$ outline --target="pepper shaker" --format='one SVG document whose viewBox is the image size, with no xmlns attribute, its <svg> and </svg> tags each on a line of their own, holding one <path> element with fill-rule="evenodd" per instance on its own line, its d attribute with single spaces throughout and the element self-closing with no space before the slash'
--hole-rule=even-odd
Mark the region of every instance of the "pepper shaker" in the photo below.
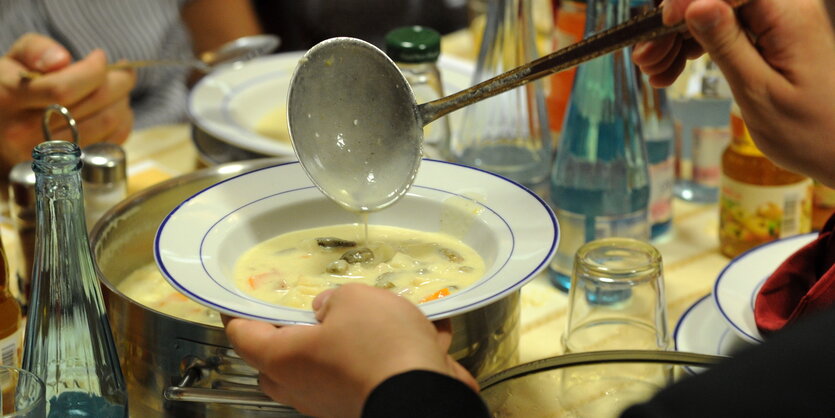
<svg viewBox="0 0 835 418">
<path fill-rule="evenodd" d="M 83 166 L 81 172 L 85 204 L 85 214 L 88 231 L 94 226 L 104 213 L 127 196 L 127 179 L 126 158 L 124 150 L 119 145 L 110 143 L 97 143 L 85 147 L 82 152 Z"/>
</svg>

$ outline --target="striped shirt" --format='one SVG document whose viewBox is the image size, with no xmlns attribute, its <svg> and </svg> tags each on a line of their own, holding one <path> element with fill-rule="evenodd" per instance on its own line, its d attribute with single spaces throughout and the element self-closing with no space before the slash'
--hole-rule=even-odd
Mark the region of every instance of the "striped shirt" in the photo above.
<svg viewBox="0 0 835 418">
<path fill-rule="evenodd" d="M 5 54 L 20 36 L 28 32 L 37 32 L 51 37 L 65 46 L 76 60 L 82 58 L 96 48 L 104 49 L 111 63 L 122 59 L 132 60 L 192 58 L 191 41 L 186 28 L 180 18 L 180 9 L 188 0 L 0 0 L 0 52 Z M 189 71 L 186 67 L 143 67 L 137 70 L 137 85 L 131 93 L 131 104 L 135 114 L 135 129 L 154 125 L 185 121 L 187 93 L 186 78 Z"/>
</svg>

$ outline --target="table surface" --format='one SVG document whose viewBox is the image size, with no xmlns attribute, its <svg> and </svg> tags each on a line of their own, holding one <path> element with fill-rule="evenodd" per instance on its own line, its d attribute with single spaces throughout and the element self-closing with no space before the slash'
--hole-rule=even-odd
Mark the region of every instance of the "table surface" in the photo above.
<svg viewBox="0 0 835 418">
<path fill-rule="evenodd" d="M 653 243 L 660 251 L 663 258 L 670 334 L 684 311 L 703 296 L 709 294 L 716 277 L 730 260 L 718 251 L 718 210 L 716 204 L 702 205 L 676 200 L 673 205 L 674 217 L 672 232 L 661 240 Z M 197 152 L 190 138 L 190 128 L 186 124 L 155 127 L 134 133 L 124 145 L 128 157 L 129 181 L 129 191 L 134 192 L 171 177 L 193 171 L 199 167 Z M 544 272 L 522 288 L 521 296 L 521 332 L 519 361 L 524 362 L 560 354 L 562 350 L 560 340 L 564 329 L 567 309 L 567 295 L 551 285 Z"/>
</svg>

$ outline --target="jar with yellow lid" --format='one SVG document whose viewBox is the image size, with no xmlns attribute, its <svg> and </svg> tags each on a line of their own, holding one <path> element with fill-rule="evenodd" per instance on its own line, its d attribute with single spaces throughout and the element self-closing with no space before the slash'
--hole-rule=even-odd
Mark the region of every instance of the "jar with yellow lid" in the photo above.
<svg viewBox="0 0 835 418">
<path fill-rule="evenodd" d="M 733 104 L 730 117 L 731 141 L 722 156 L 722 176 L 720 192 L 720 225 L 719 236 L 721 253 L 729 257 L 734 257 L 751 248 L 773 240 L 811 231 L 812 193 L 813 182 L 810 178 L 781 168 L 768 159 L 756 146 L 749 133 L 738 107 Z"/>
</svg>

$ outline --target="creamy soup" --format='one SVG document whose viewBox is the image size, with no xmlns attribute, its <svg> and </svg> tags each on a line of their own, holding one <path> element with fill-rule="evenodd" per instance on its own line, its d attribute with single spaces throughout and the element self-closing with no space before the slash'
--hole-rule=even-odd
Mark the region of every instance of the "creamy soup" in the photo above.
<svg viewBox="0 0 835 418">
<path fill-rule="evenodd" d="M 246 294 L 267 302 L 286 306 L 309 309 L 315 296 L 322 291 L 350 282 L 358 282 L 390 290 L 416 303 L 422 303 L 448 296 L 475 282 L 483 276 L 485 269 L 484 261 L 473 249 L 454 237 L 443 233 L 432 233 L 390 226 L 368 225 L 368 243 L 364 242 L 364 227 L 354 224 L 314 228 L 286 233 L 261 243 L 247 251 L 237 260 L 234 275 L 236 285 Z"/>
<path fill-rule="evenodd" d="M 218 312 L 207 308 L 189 299 L 168 283 L 161 274 L 156 265 L 152 263 L 141 268 L 130 275 L 117 286 L 118 290 L 132 300 L 154 310 L 182 319 L 214 326 L 223 326 Z"/>
<path fill-rule="evenodd" d="M 290 142 L 290 138 L 287 123 L 287 117 L 286 106 L 281 106 L 266 113 L 258 122 L 255 127 L 255 131 L 259 134 L 289 144 Z"/>
</svg>

